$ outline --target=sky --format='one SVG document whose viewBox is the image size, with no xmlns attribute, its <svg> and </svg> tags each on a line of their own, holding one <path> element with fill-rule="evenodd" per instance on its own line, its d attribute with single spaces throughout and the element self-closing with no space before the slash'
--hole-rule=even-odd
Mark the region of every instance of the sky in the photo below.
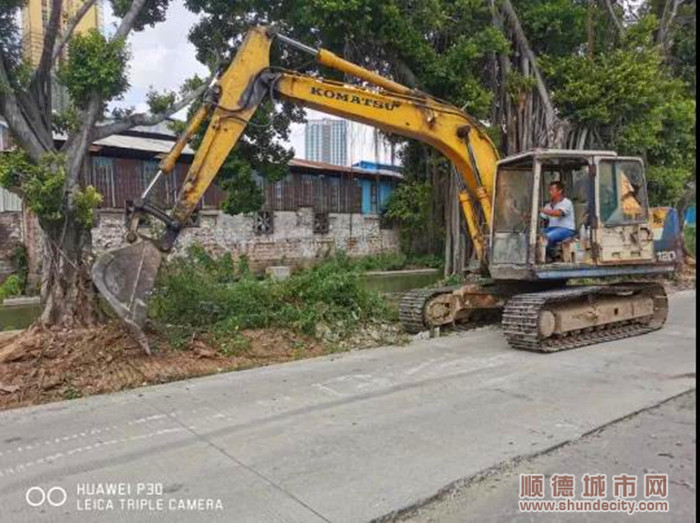
<svg viewBox="0 0 700 523">
<path fill-rule="evenodd" d="M 195 49 L 187 37 L 189 30 L 197 20 L 196 16 L 185 8 L 182 0 L 172 0 L 165 21 L 152 28 L 148 27 L 144 31 L 132 33 L 129 41 L 132 57 L 129 74 L 131 88 L 117 105 L 135 107 L 137 111 L 147 111 L 145 97 L 150 87 L 160 91 L 168 89 L 176 91 L 185 79 L 195 74 L 205 77 L 209 74 L 207 68 L 198 62 L 195 56 Z M 379 154 L 375 156 L 374 137 L 374 128 L 350 121 L 348 136 L 348 164 L 362 160 L 377 161 L 390 164 L 390 149 L 382 144 L 378 149 Z M 304 124 L 292 124 L 290 139 L 285 145 L 293 147 L 297 158 L 304 158 Z M 107 35 L 115 30 L 118 20 L 112 15 L 108 2 L 103 2 L 104 10 L 104 28 Z M 307 119 L 331 118 L 335 117 L 311 110 L 307 110 Z M 182 111 L 175 116 L 184 118 L 186 111 Z"/>
</svg>

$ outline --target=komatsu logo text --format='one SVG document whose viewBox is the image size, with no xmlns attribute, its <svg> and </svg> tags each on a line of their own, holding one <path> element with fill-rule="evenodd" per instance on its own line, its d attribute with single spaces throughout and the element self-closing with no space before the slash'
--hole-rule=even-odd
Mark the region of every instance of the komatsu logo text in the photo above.
<svg viewBox="0 0 700 523">
<path fill-rule="evenodd" d="M 361 96 L 339 92 L 329 89 L 324 89 L 317 87 L 311 87 L 311 94 L 318 96 L 324 97 L 329 99 L 333 99 L 380 109 L 384 109 L 391 111 L 400 105 L 400 103 L 395 101 L 388 103 L 378 100 Z"/>
</svg>

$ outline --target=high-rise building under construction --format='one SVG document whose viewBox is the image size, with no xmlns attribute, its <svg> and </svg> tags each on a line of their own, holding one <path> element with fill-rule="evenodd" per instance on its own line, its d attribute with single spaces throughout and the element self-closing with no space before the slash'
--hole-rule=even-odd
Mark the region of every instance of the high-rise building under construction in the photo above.
<svg viewBox="0 0 700 523">
<path fill-rule="evenodd" d="M 27 0 L 22 10 L 22 49 L 25 59 L 34 65 L 39 63 L 44 43 L 44 30 L 50 18 L 51 12 L 52 0 Z M 87 31 L 91 29 L 97 29 L 102 31 L 102 9 L 101 0 L 97 0 L 91 8 L 85 14 L 75 29 L 76 33 Z M 84 3 L 83 0 L 62 0 L 62 27 L 66 26 Z M 66 107 L 68 102 L 65 90 L 54 85 L 53 109 L 60 111 Z"/>
</svg>

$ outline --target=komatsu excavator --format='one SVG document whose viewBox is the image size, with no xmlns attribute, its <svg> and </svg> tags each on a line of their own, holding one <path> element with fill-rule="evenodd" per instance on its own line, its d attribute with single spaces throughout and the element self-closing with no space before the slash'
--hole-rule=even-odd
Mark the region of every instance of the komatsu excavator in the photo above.
<svg viewBox="0 0 700 523">
<path fill-rule="evenodd" d="M 199 109 L 160 166 L 159 171 L 140 198 L 127 207 L 126 247 L 106 253 L 94 263 L 92 273 L 95 285 L 148 353 L 148 344 L 142 328 L 146 320 L 147 303 L 163 256 L 170 251 L 197 205 L 266 95 L 377 127 L 383 131 L 415 139 L 431 145 L 449 159 L 461 183 L 459 199 L 466 226 L 478 258 L 488 277 L 479 282 L 456 287 L 410 291 L 400 302 L 400 318 L 409 332 L 462 322 L 491 310 L 501 316 L 504 335 L 512 347 L 537 351 L 553 351 L 642 334 L 663 326 L 669 305 L 662 284 L 636 281 L 604 285 L 602 278 L 657 275 L 674 271 L 674 253 L 656 248 L 653 212 L 648 208 L 643 163 L 639 158 L 622 157 L 611 151 L 537 149 L 503 159 L 479 122 L 450 104 L 393 81 L 347 61 L 326 50 L 311 48 L 263 26 L 250 29 L 229 67 L 212 82 Z M 574 205 L 577 235 L 559 245 L 553 257 L 547 255 L 540 214 L 550 182 L 560 181 Z M 208 126 L 173 208 L 169 212 L 149 202 L 148 195 L 161 177 L 170 174 L 185 145 L 206 121 Z M 342 83 L 270 66 L 270 47 L 275 40 L 316 57 L 317 63 L 362 80 L 362 85 Z M 164 232 L 157 238 L 146 236 L 140 224 L 148 215 L 164 223 Z M 576 278 L 596 279 L 595 285 L 568 286 L 567 280 Z"/>
</svg>

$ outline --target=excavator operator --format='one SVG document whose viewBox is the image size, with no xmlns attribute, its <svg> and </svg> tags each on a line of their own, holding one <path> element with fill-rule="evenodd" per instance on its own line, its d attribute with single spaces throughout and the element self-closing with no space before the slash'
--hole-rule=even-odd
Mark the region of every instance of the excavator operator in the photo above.
<svg viewBox="0 0 700 523">
<path fill-rule="evenodd" d="M 565 189 L 563 183 L 559 181 L 555 181 L 550 183 L 548 190 L 550 197 L 550 202 L 545 205 L 540 211 L 542 218 L 547 221 L 547 226 L 543 231 L 547 239 L 547 254 L 550 259 L 553 255 L 553 248 L 558 244 L 576 234 L 575 225 L 574 207 L 572 202 L 565 195 Z"/>
</svg>

